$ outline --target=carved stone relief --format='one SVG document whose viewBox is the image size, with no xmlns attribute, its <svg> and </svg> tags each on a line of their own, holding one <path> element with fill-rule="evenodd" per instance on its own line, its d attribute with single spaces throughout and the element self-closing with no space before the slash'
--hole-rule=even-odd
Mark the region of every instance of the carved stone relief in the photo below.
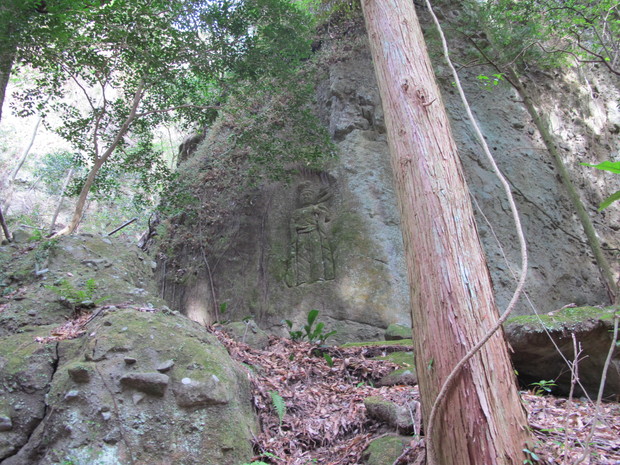
<svg viewBox="0 0 620 465">
<path fill-rule="evenodd" d="M 297 188 L 297 207 L 292 213 L 290 223 L 290 255 L 286 280 L 289 287 L 335 279 L 333 252 L 330 242 L 329 222 L 333 219 L 330 205 L 333 195 L 328 187 L 320 187 L 309 181 L 302 181 Z"/>
</svg>

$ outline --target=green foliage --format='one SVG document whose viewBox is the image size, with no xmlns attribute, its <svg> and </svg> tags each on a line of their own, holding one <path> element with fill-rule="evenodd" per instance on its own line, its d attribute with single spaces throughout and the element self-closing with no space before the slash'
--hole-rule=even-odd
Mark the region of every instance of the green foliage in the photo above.
<svg viewBox="0 0 620 465">
<path fill-rule="evenodd" d="M 523 452 L 525 453 L 527 458 L 523 461 L 523 465 L 533 465 L 540 460 L 539 456 L 534 452 L 524 447 Z"/>
<path fill-rule="evenodd" d="M 620 174 L 620 162 L 605 161 L 596 165 L 587 163 L 580 163 L 583 165 L 592 167 L 597 169 L 606 171 L 617 174 Z M 620 191 L 617 191 L 605 199 L 600 205 L 598 209 L 599 212 L 606 208 L 616 201 L 620 200 Z"/>
<path fill-rule="evenodd" d="M 280 425 L 281 426 L 284 417 L 286 413 L 286 405 L 284 400 L 278 393 L 274 391 L 270 391 L 269 393 L 271 397 L 273 404 L 279 419 Z"/>
<path fill-rule="evenodd" d="M 533 387 L 533 391 L 535 395 L 542 395 L 546 393 L 550 393 L 557 385 L 554 380 L 543 380 L 529 384 Z"/>
<path fill-rule="evenodd" d="M 329 367 L 333 367 L 334 366 L 334 362 L 332 357 L 327 353 L 325 353 L 324 352 L 323 357 L 326 361 L 326 362 Z"/>
<path fill-rule="evenodd" d="M 568 59 L 573 58 L 587 62 L 597 61 L 611 67 L 615 66 L 620 54 L 620 36 L 619 5 L 612 0 L 493 0 L 481 2 L 473 0 L 463 3 L 463 13 L 458 27 L 485 56 L 485 60 L 491 60 L 500 67 L 508 63 L 513 63 L 519 66 L 536 66 L 540 68 L 553 68 L 566 63 Z"/>
<path fill-rule="evenodd" d="M 285 324 L 288 326 L 289 336 L 294 341 L 302 340 L 306 337 L 310 343 L 321 344 L 325 342 L 329 337 L 337 333 L 337 331 L 331 331 L 324 334 L 324 322 L 319 322 L 315 327 L 314 324 L 319 313 L 315 308 L 308 313 L 307 319 L 307 323 L 303 328 L 303 332 L 298 330 L 293 330 L 293 324 L 291 320 L 284 320 Z"/>
<path fill-rule="evenodd" d="M 45 154 L 38 162 L 33 174 L 38 178 L 41 178 L 46 188 L 46 192 L 50 195 L 59 195 L 65 178 L 72 167 L 79 174 L 84 175 L 86 171 L 82 160 L 71 152 L 62 151 Z M 75 195 L 79 191 L 75 187 L 68 189 L 67 195 Z"/>
<path fill-rule="evenodd" d="M 357 17 L 361 14 L 361 2 L 358 0 L 301 0 L 300 4 L 315 15 L 318 25 L 328 24 L 332 25 L 335 23 L 349 21 Z"/>
<path fill-rule="evenodd" d="M 83 287 L 77 288 L 67 280 L 63 279 L 53 285 L 45 285 L 44 287 L 49 290 L 60 296 L 62 302 L 66 303 L 71 309 L 76 310 L 82 308 L 86 308 L 95 306 L 108 299 L 105 297 L 95 299 L 95 295 L 97 288 L 96 282 L 92 277 L 91 279 L 86 280 Z"/>
<path fill-rule="evenodd" d="M 102 3 L 75 0 L 70 15 L 55 4 L 43 15 L 29 17 L 30 28 L 20 39 L 18 59 L 38 71 L 32 86 L 19 94 L 19 104 L 15 109 L 21 116 L 39 112 L 45 117 L 52 111 L 61 116 L 62 124 L 54 129 L 71 144 L 80 164 L 92 167 L 88 180 L 84 174 L 76 177 L 74 189 L 92 190 L 102 198 L 114 197 L 126 183 L 140 190 L 139 200 L 160 191 L 170 181 L 170 174 L 152 138 L 153 129 L 164 123 L 203 127 L 214 121 L 223 102 L 238 93 L 237 88 L 263 77 L 290 81 L 291 74 L 309 54 L 309 16 L 287 0 L 248 0 L 213 2 L 206 0 L 118 0 Z M 34 39 L 38 31 L 47 31 L 47 35 L 32 42 L 37 48 L 36 54 L 25 38 L 31 33 Z M 81 102 L 68 94 L 68 81 L 82 98 Z M 130 181 L 122 177 L 123 173 L 130 173 Z M 93 174 L 96 181 L 91 188 Z M 49 127 L 49 119 L 43 121 Z"/>
<path fill-rule="evenodd" d="M 488 89 L 497 86 L 503 82 L 504 82 L 504 73 L 496 73 L 489 76 L 482 74 L 478 75 L 476 78 L 480 84 L 483 88 Z"/>
<path fill-rule="evenodd" d="M 299 330 L 293 330 L 293 324 L 291 320 L 285 319 L 287 320 L 284 320 L 285 324 L 288 326 L 289 336 L 291 340 L 296 341 L 302 341 L 305 336 L 303 332 Z"/>
</svg>

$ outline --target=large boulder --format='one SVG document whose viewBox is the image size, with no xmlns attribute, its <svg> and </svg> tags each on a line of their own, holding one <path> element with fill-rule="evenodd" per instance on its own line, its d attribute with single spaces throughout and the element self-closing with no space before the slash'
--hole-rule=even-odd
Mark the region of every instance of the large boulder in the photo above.
<svg viewBox="0 0 620 465">
<path fill-rule="evenodd" d="M 613 351 L 605 383 L 604 397 L 610 400 L 617 400 L 620 393 L 620 351 L 613 340 L 613 320 L 620 308 L 616 306 L 607 308 L 593 307 L 568 308 L 539 316 L 520 316 L 509 319 L 505 328 L 508 341 L 513 350 L 512 359 L 521 381 L 527 386 L 544 381 L 553 381 L 556 385 L 554 393 L 569 394 L 571 382 L 571 370 L 568 362 L 573 362 L 578 358 L 577 364 L 579 384 L 575 385 L 575 395 L 579 396 L 586 393 L 593 399 L 597 396 L 605 363 L 611 347 Z M 575 342 L 581 352 L 578 357 L 574 350 Z"/>
<path fill-rule="evenodd" d="M 0 304 L 0 327 L 3 331 L 0 341 L 0 462 L 4 465 L 50 465 L 58 463 L 116 465 L 129 463 L 156 465 L 174 463 L 190 465 L 240 464 L 253 456 L 251 442 L 259 427 L 252 408 L 249 379 L 243 368 L 231 359 L 225 348 L 201 325 L 165 307 L 151 294 L 153 269 L 139 250 L 95 236 L 63 238 L 54 245 L 54 254 L 44 257 L 48 272 L 13 275 L 10 280 L 15 289 Z M 66 293 L 72 290 L 88 291 L 82 285 L 85 278 L 97 280 L 97 293 L 116 304 L 89 308 L 71 297 L 68 306 L 58 293 L 42 286 L 47 282 L 58 283 L 62 275 L 72 286 L 55 284 Z M 4 270 L 22 266 L 28 269 L 26 255 L 42 253 L 36 248 L 5 257 Z M 55 323 L 43 326 L 36 322 Z"/>
</svg>

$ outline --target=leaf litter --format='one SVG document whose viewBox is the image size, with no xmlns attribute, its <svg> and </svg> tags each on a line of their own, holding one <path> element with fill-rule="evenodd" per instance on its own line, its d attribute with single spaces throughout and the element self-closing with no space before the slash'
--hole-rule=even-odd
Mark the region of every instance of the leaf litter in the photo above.
<svg viewBox="0 0 620 465">
<path fill-rule="evenodd" d="M 418 387 L 401 385 L 375 387 L 378 380 L 401 367 L 389 361 L 372 359 L 396 351 L 411 351 L 412 347 L 391 345 L 351 347 L 318 347 L 309 343 L 271 336 L 269 346 L 263 350 L 255 349 L 230 337 L 222 331 L 214 331 L 232 356 L 245 367 L 252 384 L 253 400 L 261 426 L 261 433 L 254 438 L 255 460 L 280 465 L 304 465 L 312 463 L 324 465 L 351 465 L 364 463 L 365 451 L 371 441 L 396 431 L 385 424 L 368 416 L 364 402 L 367 397 L 378 396 L 395 404 L 409 406 L 413 425 L 410 443 L 392 465 L 425 465 L 424 441 L 419 409 L 420 401 Z M 536 442 L 532 450 L 539 458 L 538 464 L 570 464 L 601 465 L 620 464 L 620 405 L 616 403 L 603 403 L 589 448 L 586 444 L 595 416 L 596 406 L 591 402 L 520 392 Z M 274 391 L 285 401 L 286 409 L 281 421 L 271 398 Z"/>
</svg>

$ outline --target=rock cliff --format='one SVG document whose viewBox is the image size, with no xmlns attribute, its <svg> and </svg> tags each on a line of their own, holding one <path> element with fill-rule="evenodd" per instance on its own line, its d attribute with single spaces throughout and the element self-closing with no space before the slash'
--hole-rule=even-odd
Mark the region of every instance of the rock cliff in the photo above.
<svg viewBox="0 0 620 465">
<path fill-rule="evenodd" d="M 362 27 L 348 31 L 346 40 L 323 41 L 322 77 L 317 84 L 317 111 L 337 148 L 338 158 L 320 170 L 300 170 L 290 183 L 267 183 L 230 202 L 233 215 L 215 239 L 227 244 L 216 252 L 208 245 L 215 237 L 204 237 L 204 249 L 185 247 L 165 251 L 160 270 L 165 297 L 198 321 L 210 322 L 218 318 L 238 320 L 252 315 L 260 325 L 278 333 L 283 317 L 301 323 L 310 309 L 317 308 L 329 327 L 339 331 L 338 340 L 373 339 L 391 323 L 410 324 L 408 294 L 398 215 L 389 164 L 381 104 Z M 499 166 L 512 184 L 528 240 L 530 263 L 527 293 L 514 314 L 553 311 L 567 304 L 592 305 L 609 303 L 607 292 L 573 209 L 537 131 L 516 93 L 507 85 L 485 87 L 476 77 L 479 71 L 462 70 L 461 77 L 472 106 Z M 620 120 L 617 86 L 600 69 L 584 68 L 548 74 L 530 74 L 527 84 L 543 112 L 549 116 L 567 165 L 596 226 L 604 248 L 617 274 L 618 224 L 620 217 L 617 207 L 598 214 L 595 208 L 606 195 L 617 190 L 618 180 L 578 164 L 618 158 L 619 142 L 615 136 Z M 519 254 L 514 227 L 503 191 L 480 151 L 447 69 L 431 45 L 431 49 L 467 177 L 500 308 L 504 308 L 511 297 L 519 267 Z M 214 140 L 223 135 L 211 133 L 181 169 L 180 183 L 189 182 L 185 173 L 205 169 L 214 158 Z M 213 192 L 207 181 L 196 196 L 233 198 L 234 187 Z M 173 231 L 179 239 L 184 233 L 196 237 L 199 225 Z M 175 272 L 193 269 L 191 278 L 170 277 L 170 265 Z M 463 52 L 463 44 L 453 44 L 456 57 Z M 218 316 L 217 307 L 224 303 L 228 314 Z M 208 271 L 203 262 L 213 264 Z"/>
</svg>

